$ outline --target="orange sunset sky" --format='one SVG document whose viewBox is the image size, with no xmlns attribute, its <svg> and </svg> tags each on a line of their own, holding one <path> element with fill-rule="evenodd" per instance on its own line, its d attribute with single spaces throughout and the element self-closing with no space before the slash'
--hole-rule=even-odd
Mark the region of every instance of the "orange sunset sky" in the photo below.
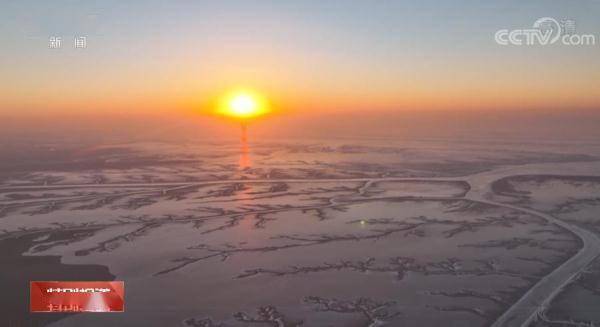
<svg viewBox="0 0 600 327">
<path fill-rule="evenodd" d="M 596 34 L 600 29 L 600 3 L 596 1 L 578 1 L 576 7 L 569 1 L 503 1 L 498 3 L 471 1 L 210 1 L 137 2 L 105 1 L 96 3 L 63 1 L 53 2 L 24 1 L 0 4 L 2 57 L 1 62 L 0 115 L 4 117 L 58 117 L 62 115 L 146 114 L 199 115 L 211 110 L 215 99 L 234 88 L 250 88 L 265 96 L 278 112 L 319 114 L 333 112 L 399 112 L 405 110 L 443 110 L 558 111 L 581 110 L 596 112 L 600 106 L 600 52 L 598 46 L 502 46 L 494 43 L 494 33 L 501 28 L 527 28 L 540 16 L 576 19 L 578 31 Z M 62 37 L 62 49 L 48 49 L 49 37 Z M 86 36 L 87 48 L 73 48 L 74 37 Z"/>
</svg>

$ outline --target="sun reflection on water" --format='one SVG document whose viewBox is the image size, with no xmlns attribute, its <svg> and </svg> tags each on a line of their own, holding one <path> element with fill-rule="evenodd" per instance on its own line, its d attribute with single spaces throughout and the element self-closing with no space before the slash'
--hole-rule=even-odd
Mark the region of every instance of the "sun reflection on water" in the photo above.
<svg viewBox="0 0 600 327">
<path fill-rule="evenodd" d="M 243 170 L 249 168 L 251 165 L 250 154 L 250 150 L 247 135 L 247 129 L 245 124 L 242 124 L 241 139 L 240 157 L 239 160 L 239 169 Z"/>
</svg>

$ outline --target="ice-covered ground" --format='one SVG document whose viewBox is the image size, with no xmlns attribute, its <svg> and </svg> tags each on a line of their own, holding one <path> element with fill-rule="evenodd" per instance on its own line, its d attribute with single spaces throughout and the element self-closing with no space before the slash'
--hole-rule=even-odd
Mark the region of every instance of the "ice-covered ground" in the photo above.
<svg viewBox="0 0 600 327">
<path fill-rule="evenodd" d="M 520 302 L 528 300 L 551 301 L 550 309 L 535 308 L 510 320 L 517 324 L 551 325 L 559 320 L 600 321 L 599 317 L 586 311 L 586 303 L 597 299 L 565 282 L 582 280 L 583 289 L 597 293 L 597 264 L 589 265 L 588 257 L 595 253 L 600 211 L 600 144 L 587 144 L 578 148 L 560 143 L 528 144 L 436 141 L 404 142 L 375 140 L 370 142 L 258 143 L 242 148 L 237 144 L 125 144 L 62 149 L 57 145 L 38 147 L 26 161 L 4 163 L 0 181 L 0 242 L 20 242 L 5 252 L 6 263 L 59 256 L 60 262 L 46 264 L 43 269 L 106 269 L 126 286 L 126 312 L 121 314 L 82 314 L 40 319 L 51 326 L 455 326 L 489 326 L 503 316 L 523 311 Z M 26 292 L 26 286 L 12 282 L 13 275 L 0 275 L 11 293 Z M 4 312 L 8 320 L 18 322 L 33 318 L 23 311 Z M 571 297 L 585 303 L 573 310 Z M 34 278 L 43 280 L 44 272 L 37 271 Z M 23 271 L 22 281 L 32 272 Z"/>
</svg>

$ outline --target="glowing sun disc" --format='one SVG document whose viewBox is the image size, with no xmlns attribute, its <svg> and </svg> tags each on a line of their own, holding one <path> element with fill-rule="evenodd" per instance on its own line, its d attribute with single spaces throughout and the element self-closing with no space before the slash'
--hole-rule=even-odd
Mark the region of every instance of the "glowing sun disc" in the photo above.
<svg viewBox="0 0 600 327">
<path fill-rule="evenodd" d="M 216 113 L 238 119 L 247 119 L 256 117 L 264 114 L 268 112 L 267 106 L 263 98 L 256 94 L 246 91 L 241 92 L 234 92 L 224 97 L 220 103 Z"/>
</svg>

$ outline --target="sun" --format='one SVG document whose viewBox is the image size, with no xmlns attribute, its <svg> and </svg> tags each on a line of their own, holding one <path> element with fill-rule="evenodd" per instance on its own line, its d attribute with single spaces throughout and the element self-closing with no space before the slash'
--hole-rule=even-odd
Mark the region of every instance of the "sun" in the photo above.
<svg viewBox="0 0 600 327">
<path fill-rule="evenodd" d="M 236 92 L 231 92 L 222 98 L 217 109 L 217 114 L 226 116 L 240 120 L 246 120 L 260 116 L 265 114 L 269 111 L 266 102 L 263 97 L 254 92 L 248 91 L 234 91 Z"/>
<path fill-rule="evenodd" d="M 257 108 L 257 103 L 255 99 L 251 96 L 247 94 L 239 94 L 230 100 L 229 106 L 232 113 L 238 116 L 245 116 L 253 114 Z"/>
</svg>

